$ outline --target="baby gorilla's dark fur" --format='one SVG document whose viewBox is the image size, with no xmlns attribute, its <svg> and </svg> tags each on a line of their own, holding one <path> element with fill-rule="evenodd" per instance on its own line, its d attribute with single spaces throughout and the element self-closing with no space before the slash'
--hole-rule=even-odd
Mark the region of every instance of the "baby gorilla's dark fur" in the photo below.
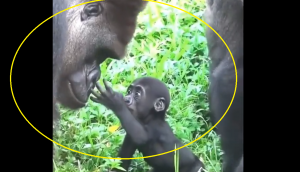
<svg viewBox="0 0 300 172">
<path fill-rule="evenodd" d="M 113 91 L 107 84 L 105 80 L 104 82 L 106 89 L 105 91 L 97 82 L 96 88 L 100 91 L 101 95 L 92 90 L 92 93 L 97 98 L 91 97 L 92 101 L 99 103 L 112 110 L 120 120 L 123 127 L 127 133 L 118 156 L 122 158 L 131 158 L 137 148 L 144 156 L 149 156 L 158 154 L 173 150 L 174 148 L 183 146 L 180 140 L 176 138 L 167 122 L 165 121 L 166 111 L 168 109 L 170 101 L 170 95 L 166 85 L 159 80 L 151 77 L 144 77 L 135 80 L 128 88 L 127 93 L 125 97 L 120 93 Z M 204 167 L 203 163 L 187 148 L 186 147 L 179 149 L 179 172 L 200 172 Z M 151 172 L 174 172 L 174 152 L 150 158 L 145 158 L 145 161 L 153 168 Z M 123 160 L 121 166 L 126 170 L 128 170 L 131 160 Z"/>
</svg>

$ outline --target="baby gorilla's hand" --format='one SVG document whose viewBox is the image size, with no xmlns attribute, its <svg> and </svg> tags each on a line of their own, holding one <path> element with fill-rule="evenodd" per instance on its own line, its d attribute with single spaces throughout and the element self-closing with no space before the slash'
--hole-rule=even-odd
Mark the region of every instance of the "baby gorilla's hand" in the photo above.
<svg viewBox="0 0 300 172">
<path fill-rule="evenodd" d="M 91 100 L 97 103 L 99 103 L 103 105 L 107 108 L 110 109 L 115 112 L 122 109 L 127 106 L 126 105 L 124 101 L 124 98 L 122 94 L 114 91 L 112 89 L 104 79 L 103 80 L 106 90 L 103 89 L 97 81 L 96 86 L 96 88 L 99 90 L 100 94 L 95 92 L 96 91 L 92 90 L 92 95 L 96 96 L 94 97 L 90 97 Z"/>
</svg>

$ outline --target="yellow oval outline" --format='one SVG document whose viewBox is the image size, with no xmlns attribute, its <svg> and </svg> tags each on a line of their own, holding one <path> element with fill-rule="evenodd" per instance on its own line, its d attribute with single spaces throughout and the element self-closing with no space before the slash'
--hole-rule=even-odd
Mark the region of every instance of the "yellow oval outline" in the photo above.
<svg viewBox="0 0 300 172">
<path fill-rule="evenodd" d="M 20 48 L 25 41 L 33 31 L 34 31 L 41 25 L 45 22 L 58 14 L 74 7 L 93 2 L 100 1 L 105 1 L 103 0 L 93 0 L 95 1 L 91 1 L 72 6 L 53 15 L 42 22 L 37 26 L 27 35 L 18 48 L 15 54 L 11 65 L 10 76 L 10 86 L 13 99 L 19 111 L 27 122 L 39 133 L 46 138 L 51 141 L 58 145 L 74 152 L 80 153 L 81 154 L 90 156 L 95 157 L 109 159 L 118 159 L 122 160 L 137 159 L 148 158 L 162 155 L 178 150 L 191 144 L 198 140 L 210 132 L 213 128 L 217 126 L 217 124 L 221 121 L 228 111 L 234 99 L 236 93 L 237 83 L 237 71 L 235 62 L 231 52 L 229 48 L 225 42 L 219 34 L 211 27 L 206 23 L 196 16 L 182 9 L 166 3 L 150 0 L 143 0 L 146 1 L 158 3 L 172 7 L 180 10 L 188 14 L 189 14 L 202 22 L 218 35 L 218 36 L 222 41 L 225 45 L 229 52 L 233 61 L 234 66 L 235 70 L 236 80 L 234 93 L 231 101 L 227 109 L 224 114 L 220 119 L 214 126 L 201 136 L 193 141 L 183 146 L 173 150 L 159 154 L 144 157 L 128 158 L 116 158 L 97 156 L 89 154 L 88 154 L 71 149 L 60 144 L 52 140 L 46 136 L 37 129 L 29 122 L 20 109 L 15 99 L 13 92 L 11 78 L 12 74 L 12 70 L 15 58 Z"/>
</svg>

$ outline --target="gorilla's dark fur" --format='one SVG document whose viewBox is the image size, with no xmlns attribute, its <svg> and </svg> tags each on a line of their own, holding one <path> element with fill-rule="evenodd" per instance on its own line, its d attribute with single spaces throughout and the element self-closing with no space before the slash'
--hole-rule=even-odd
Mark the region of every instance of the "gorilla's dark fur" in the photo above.
<svg viewBox="0 0 300 172">
<path fill-rule="evenodd" d="M 221 136 L 221 144 L 224 151 L 224 172 L 243 172 L 243 0 L 207 0 L 207 8 L 204 15 L 205 20 L 223 39 L 230 49 L 234 58 L 236 64 L 238 79 L 236 93 L 233 103 L 225 116 L 218 125 L 218 131 Z M 222 116 L 228 107 L 233 96 L 235 84 L 235 74 L 233 61 L 227 48 L 221 40 L 208 26 L 206 30 L 206 35 L 208 43 L 209 55 L 212 61 L 210 68 L 210 78 L 209 99 L 212 122 L 215 124 Z"/>
<path fill-rule="evenodd" d="M 132 38 L 135 30 L 137 17 L 140 11 L 144 9 L 147 3 L 146 1 L 138 0 L 105 0 L 81 5 L 70 9 L 54 17 L 53 26 L 53 114 L 54 120 L 58 118 L 59 114 L 55 107 L 56 101 L 69 108 L 74 109 L 83 107 L 87 101 L 90 94 L 90 90 L 94 87 L 95 83 L 100 77 L 100 70 L 99 66 L 106 58 L 110 57 L 116 59 L 120 59 L 124 57 L 126 47 Z M 89 0 L 53 0 L 53 12 L 54 14 L 69 7 L 82 3 L 91 1 Z"/>
<path fill-rule="evenodd" d="M 100 72 L 99 65 L 108 57 L 119 59 L 123 58 L 127 45 L 132 38 L 136 25 L 137 14 L 143 10 L 148 1 L 138 0 L 106 0 L 82 5 L 71 9 L 55 16 L 53 20 L 53 120 L 58 119 L 60 115 L 56 109 L 56 101 L 67 107 L 74 109 L 83 107 L 87 101 L 95 82 L 100 78 Z M 228 45 L 235 59 L 238 76 L 236 95 L 230 109 L 218 126 L 218 130 L 221 136 L 221 141 L 224 152 L 224 172 L 232 172 L 236 169 L 239 172 L 243 171 L 243 0 L 214 0 L 207 0 L 208 6 L 205 15 L 206 22 L 216 30 Z M 229 52 L 221 40 L 214 32 L 207 28 L 207 37 L 210 56 L 212 63 L 210 69 L 210 106 L 213 122 L 219 120 L 226 110 L 232 98 L 235 82 L 235 78 L 234 67 Z M 70 7 L 91 0 L 53 0 L 53 14 Z"/>
<path fill-rule="evenodd" d="M 126 132 L 126 135 L 118 155 L 121 158 L 132 158 L 135 151 L 137 150 L 145 156 L 149 156 L 170 151 L 174 149 L 174 146 L 180 147 L 184 145 L 174 134 L 170 126 L 166 120 L 166 112 L 170 104 L 170 94 L 166 85 L 161 81 L 155 78 L 149 77 L 142 77 L 134 80 L 128 87 L 126 96 L 124 96 L 120 93 L 115 91 L 104 81 L 105 89 L 101 87 L 98 82 L 95 87 L 99 90 L 100 94 L 94 91 L 91 93 L 96 97 L 91 97 L 92 101 L 99 103 L 112 110 L 119 119 Z M 186 147 L 179 150 L 179 172 L 200 172 L 204 171 L 204 165 L 192 151 Z M 153 168 L 149 172 L 175 172 L 174 156 L 174 152 L 172 152 L 167 154 L 149 158 L 145 158 L 145 162 Z M 130 160 L 123 160 L 121 166 L 127 171 L 131 162 Z M 121 172 L 121 170 L 115 169 L 113 170 L 116 171 Z"/>
<path fill-rule="evenodd" d="M 116 59 L 122 59 L 125 54 L 126 47 L 132 38 L 136 27 L 136 22 L 138 14 L 145 8 L 147 1 L 139 0 L 105 0 L 82 5 L 72 8 L 53 17 L 53 122 L 56 122 L 60 116 L 59 112 L 56 107 L 57 101 L 66 107 L 73 109 L 77 109 L 85 106 L 92 89 L 101 75 L 99 66 L 103 61 L 109 57 Z M 78 4 L 91 1 L 89 0 L 53 0 L 53 14 L 70 7 Z"/>
</svg>

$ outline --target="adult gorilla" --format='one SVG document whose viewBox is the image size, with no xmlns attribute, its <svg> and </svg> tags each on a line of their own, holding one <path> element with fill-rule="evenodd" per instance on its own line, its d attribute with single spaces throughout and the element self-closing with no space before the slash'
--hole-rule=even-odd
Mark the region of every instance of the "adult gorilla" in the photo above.
<svg viewBox="0 0 300 172">
<path fill-rule="evenodd" d="M 206 21 L 224 40 L 230 49 L 234 58 L 236 65 L 238 78 L 236 94 L 231 106 L 224 118 L 218 125 L 218 131 L 221 136 L 221 144 L 224 151 L 224 157 L 223 172 L 242 172 L 243 170 L 243 0 L 207 0 L 207 8 L 204 15 Z M 235 82 L 235 72 L 233 62 L 227 48 L 218 36 L 208 27 L 206 31 L 209 53 L 212 63 L 210 67 L 210 80 L 209 99 L 212 123 L 215 123 L 222 117 L 229 105 L 234 92 Z"/>
<path fill-rule="evenodd" d="M 85 106 L 89 96 L 96 82 L 100 77 L 100 70 L 99 66 L 106 58 L 110 57 L 116 59 L 120 59 L 124 56 L 127 45 L 132 38 L 135 30 L 137 17 L 139 13 L 145 8 L 147 1 L 139 0 L 106 0 L 86 4 L 76 7 L 59 14 L 53 18 L 53 120 L 55 121 L 60 116 L 56 106 L 57 101 L 68 108 L 77 109 Z M 53 0 L 53 14 L 72 6 L 82 3 L 92 1 L 90 0 Z"/>
</svg>

